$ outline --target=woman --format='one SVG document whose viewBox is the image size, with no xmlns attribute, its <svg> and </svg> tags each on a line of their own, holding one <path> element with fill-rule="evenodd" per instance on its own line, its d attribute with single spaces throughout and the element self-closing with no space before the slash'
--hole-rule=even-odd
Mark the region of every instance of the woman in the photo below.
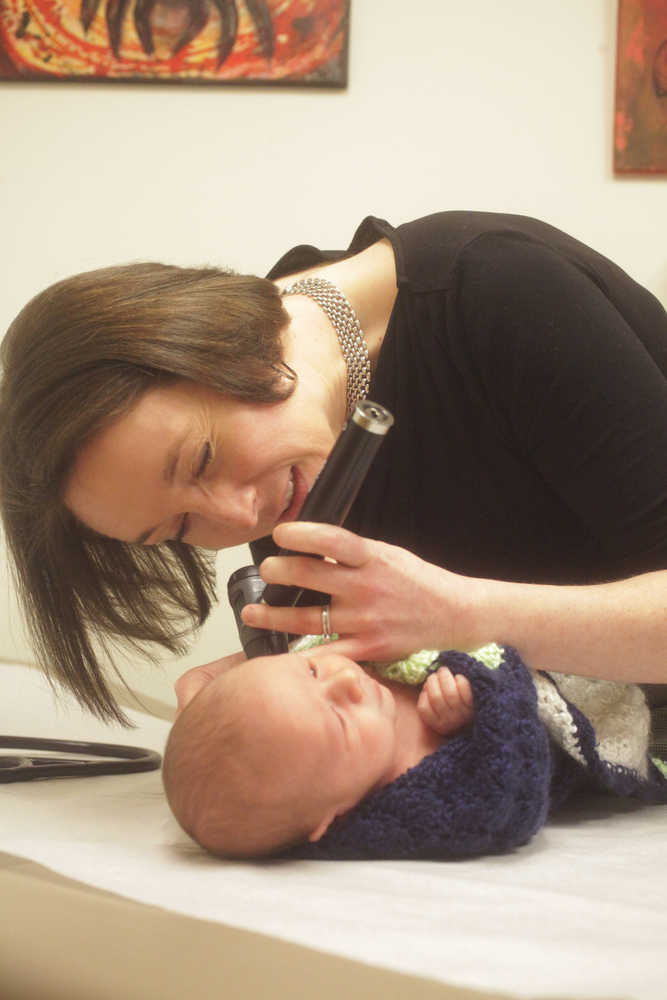
<svg viewBox="0 0 667 1000">
<path fill-rule="evenodd" d="M 3 514 L 22 594 L 41 656 L 90 708 L 102 715 L 120 715 L 102 675 L 94 642 L 157 640 L 172 649 L 209 612 L 213 576 L 204 551 L 250 541 L 257 559 L 277 545 L 330 557 L 327 561 L 272 556 L 261 565 L 265 580 L 316 588 L 332 595 L 328 621 L 341 638 L 329 647 L 356 659 L 393 659 L 416 648 L 472 647 L 491 638 L 517 647 L 530 666 L 640 682 L 667 681 L 667 317 L 656 299 L 605 258 L 546 224 L 522 217 L 446 212 L 397 228 L 372 217 L 362 222 L 346 254 L 296 247 L 263 279 L 142 264 L 82 275 L 42 292 L 15 320 L 4 342 L 0 442 Z M 366 393 L 397 418 L 343 529 L 293 522 L 357 395 Z M 243 612 L 248 624 L 305 633 L 327 628 L 320 608 L 285 609 L 251 606 Z M 206 667 L 189 679 L 200 685 L 212 672 Z M 310 286 L 296 284 L 305 277 L 325 279 Z"/>
</svg>

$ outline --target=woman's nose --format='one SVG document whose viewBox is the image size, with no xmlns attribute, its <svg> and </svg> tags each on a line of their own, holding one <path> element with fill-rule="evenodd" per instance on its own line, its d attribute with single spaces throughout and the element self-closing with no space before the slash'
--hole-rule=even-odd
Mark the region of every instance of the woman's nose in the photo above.
<svg viewBox="0 0 667 1000">
<path fill-rule="evenodd" d="M 336 701 L 349 701 L 357 703 L 363 699 L 363 694 L 360 677 L 358 671 L 354 668 L 350 666 L 337 670 L 328 677 L 325 682 L 329 695 Z"/>
<path fill-rule="evenodd" d="M 216 486 L 200 489 L 194 505 L 190 506 L 191 512 L 209 520 L 248 529 L 254 528 L 258 520 L 258 503 L 256 487 L 250 485 L 237 487 L 233 486 Z"/>
</svg>

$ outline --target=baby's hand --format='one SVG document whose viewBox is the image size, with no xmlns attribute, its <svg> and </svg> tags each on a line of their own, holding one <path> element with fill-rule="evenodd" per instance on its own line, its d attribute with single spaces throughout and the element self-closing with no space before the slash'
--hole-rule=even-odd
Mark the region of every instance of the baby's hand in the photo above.
<svg viewBox="0 0 667 1000">
<path fill-rule="evenodd" d="M 417 708 L 422 720 L 434 730 L 444 735 L 454 734 L 470 722 L 474 713 L 472 688 L 467 678 L 461 674 L 454 675 L 448 667 L 442 667 L 430 675 L 423 686 L 418 699 Z"/>
</svg>

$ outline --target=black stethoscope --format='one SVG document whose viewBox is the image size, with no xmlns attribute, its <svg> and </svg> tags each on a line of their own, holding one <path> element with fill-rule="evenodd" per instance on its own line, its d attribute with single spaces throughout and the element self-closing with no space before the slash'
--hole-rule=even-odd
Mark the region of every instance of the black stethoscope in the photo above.
<svg viewBox="0 0 667 1000">
<path fill-rule="evenodd" d="M 70 757 L 22 754 L 0 754 L 0 783 L 20 782 L 65 777 L 87 777 L 99 775 L 120 774 L 155 770 L 161 766 L 161 756 L 157 752 L 139 747 L 80 741 L 58 740 L 0 735 L 0 748 L 5 749 L 36 751 L 54 751 L 58 753 L 75 755 L 74 759 Z M 100 761 L 99 757 L 115 759 Z"/>
</svg>

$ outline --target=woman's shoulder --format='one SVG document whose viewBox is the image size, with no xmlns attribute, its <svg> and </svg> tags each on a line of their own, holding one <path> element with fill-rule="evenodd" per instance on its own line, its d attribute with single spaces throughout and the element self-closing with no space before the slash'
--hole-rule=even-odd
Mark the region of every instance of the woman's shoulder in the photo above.
<svg viewBox="0 0 667 1000">
<path fill-rule="evenodd" d="M 357 227 L 347 249 L 326 250 L 309 243 L 298 244 L 287 251 L 268 272 L 267 277 L 272 280 L 355 255 L 382 239 L 388 239 L 394 251 L 398 283 L 425 290 L 440 286 L 462 250 L 484 234 L 502 232 L 527 233 L 544 225 L 528 218 L 494 213 L 463 211 L 446 211 L 428 215 L 396 226 L 381 217 L 372 215 L 366 216 Z"/>
<path fill-rule="evenodd" d="M 580 295 L 583 284 L 596 289 L 627 313 L 632 326 L 636 313 L 640 318 L 649 309 L 652 325 L 664 325 L 664 312 L 651 294 L 640 286 L 618 266 L 580 240 L 548 223 L 529 216 L 505 213 L 454 210 L 435 213 L 395 225 L 378 216 L 367 215 L 358 226 L 346 250 L 323 250 L 311 244 L 302 243 L 287 251 L 267 274 L 270 280 L 356 255 L 383 238 L 390 242 L 394 253 L 398 288 L 408 293 L 459 292 L 466 284 L 473 284 L 476 294 L 484 283 L 491 285 L 485 292 L 491 295 L 495 289 L 506 295 L 521 282 L 531 290 L 544 284 L 561 289 L 575 284 Z"/>
<path fill-rule="evenodd" d="M 394 246 L 396 239 L 396 229 L 387 221 L 374 216 L 367 216 L 357 228 L 347 249 L 323 250 L 309 243 L 298 244 L 283 254 L 266 275 L 268 279 L 273 280 L 323 264 L 337 261 L 357 254 L 384 238 L 388 238 Z"/>
</svg>

